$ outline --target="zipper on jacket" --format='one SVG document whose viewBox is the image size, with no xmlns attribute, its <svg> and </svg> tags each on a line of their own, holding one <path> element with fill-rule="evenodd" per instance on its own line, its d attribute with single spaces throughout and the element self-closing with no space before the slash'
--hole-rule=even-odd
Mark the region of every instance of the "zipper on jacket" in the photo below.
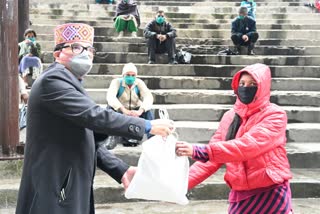
<svg viewBox="0 0 320 214">
<path fill-rule="evenodd" d="M 129 106 L 129 110 L 131 110 L 131 93 L 132 91 L 130 87 L 130 93 Z"/>
<path fill-rule="evenodd" d="M 70 181 L 71 174 L 72 168 L 70 168 L 67 173 L 64 179 L 64 181 L 61 187 L 60 192 L 59 202 L 62 202 L 66 200 L 67 199 L 66 194 L 66 189 L 68 188 Z"/>
</svg>

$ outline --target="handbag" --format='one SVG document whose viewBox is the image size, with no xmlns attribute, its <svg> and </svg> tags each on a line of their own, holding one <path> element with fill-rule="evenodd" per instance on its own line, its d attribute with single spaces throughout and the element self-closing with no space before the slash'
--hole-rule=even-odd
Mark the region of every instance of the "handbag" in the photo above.
<svg viewBox="0 0 320 214">
<path fill-rule="evenodd" d="M 180 64 L 190 64 L 192 56 L 192 54 L 186 51 L 180 50 L 176 53 L 176 61 Z"/>
</svg>

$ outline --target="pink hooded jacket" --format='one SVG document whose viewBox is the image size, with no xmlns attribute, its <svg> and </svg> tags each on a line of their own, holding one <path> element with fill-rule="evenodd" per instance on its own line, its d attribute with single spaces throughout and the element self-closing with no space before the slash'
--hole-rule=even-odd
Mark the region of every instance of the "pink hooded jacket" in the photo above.
<svg viewBox="0 0 320 214">
<path fill-rule="evenodd" d="M 224 179 L 230 188 L 234 190 L 250 190 L 282 183 L 292 178 L 290 167 L 285 148 L 286 140 L 286 133 L 287 117 L 285 112 L 275 104 L 270 103 L 271 73 L 268 66 L 261 64 L 255 64 L 246 67 L 235 74 L 232 83 L 232 89 L 237 93 L 240 77 L 242 72 L 247 72 L 255 79 L 258 88 L 254 99 L 249 105 L 243 104 L 238 97 L 233 108 L 224 114 L 217 130 L 207 146 L 209 156 L 209 160 L 205 163 L 197 162 L 191 166 L 189 177 L 189 190 L 203 181 L 218 170 L 224 164 L 226 164 L 226 171 Z M 235 112 L 241 117 L 241 124 L 234 140 L 225 141 L 226 136 L 229 127 L 234 118 Z"/>
</svg>

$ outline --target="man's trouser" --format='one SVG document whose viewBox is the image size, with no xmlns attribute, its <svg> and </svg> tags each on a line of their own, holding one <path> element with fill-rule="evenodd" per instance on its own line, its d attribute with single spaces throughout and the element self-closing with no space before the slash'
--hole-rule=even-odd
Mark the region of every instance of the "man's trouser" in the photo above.
<svg viewBox="0 0 320 214">
<path fill-rule="evenodd" d="M 160 43 L 160 40 L 159 40 L 155 38 L 149 38 L 147 43 L 148 47 L 148 56 L 150 61 L 155 61 L 155 54 L 157 53 L 162 54 L 166 52 L 168 53 L 168 59 L 170 60 L 174 60 L 176 47 L 175 38 L 171 38 L 167 37 L 168 38 L 164 41 Z"/>
</svg>

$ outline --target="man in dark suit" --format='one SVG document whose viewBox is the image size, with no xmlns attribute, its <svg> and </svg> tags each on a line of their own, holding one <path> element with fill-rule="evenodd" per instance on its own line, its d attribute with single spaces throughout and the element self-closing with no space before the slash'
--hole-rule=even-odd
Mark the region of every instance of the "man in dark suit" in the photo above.
<svg viewBox="0 0 320 214">
<path fill-rule="evenodd" d="M 147 43 L 148 47 L 148 56 L 149 60 L 148 64 L 154 64 L 156 61 L 155 57 L 155 53 L 157 53 L 161 54 L 167 52 L 168 54 L 169 64 L 177 64 L 176 60 L 175 62 L 175 57 L 176 45 L 175 43 L 176 31 L 172 26 L 170 23 L 165 21 L 165 15 L 163 11 L 158 11 L 156 16 L 154 20 L 147 24 L 145 29 L 144 32 L 144 36 L 148 39 Z"/>
<path fill-rule="evenodd" d="M 232 23 L 232 34 L 231 38 L 235 46 L 235 51 L 238 55 L 241 51 L 241 46 L 245 46 L 248 47 L 247 52 L 248 55 L 254 55 L 253 49 L 255 44 L 259 37 L 259 35 L 256 31 L 256 23 L 254 19 L 248 16 L 248 11 L 247 7 L 240 7 L 239 11 L 239 15 Z"/>
<path fill-rule="evenodd" d="M 55 30 L 55 39 L 56 47 L 54 53 L 56 61 L 37 79 L 32 88 L 29 99 L 27 120 L 28 126 L 24 165 L 17 205 L 16 214 L 94 214 L 93 182 L 96 165 L 118 182 L 127 187 L 135 172 L 135 168 L 129 166 L 113 155 L 105 148 L 96 144 L 94 138 L 94 132 L 103 134 L 118 135 L 131 138 L 140 139 L 146 133 L 165 136 L 169 134 L 172 127 L 172 121 L 159 120 L 149 121 L 139 118 L 135 118 L 119 114 L 113 111 L 102 108 L 89 97 L 83 88 L 80 81 L 91 70 L 94 52 L 93 43 L 93 28 L 84 24 L 72 23 L 58 26 Z"/>
</svg>

